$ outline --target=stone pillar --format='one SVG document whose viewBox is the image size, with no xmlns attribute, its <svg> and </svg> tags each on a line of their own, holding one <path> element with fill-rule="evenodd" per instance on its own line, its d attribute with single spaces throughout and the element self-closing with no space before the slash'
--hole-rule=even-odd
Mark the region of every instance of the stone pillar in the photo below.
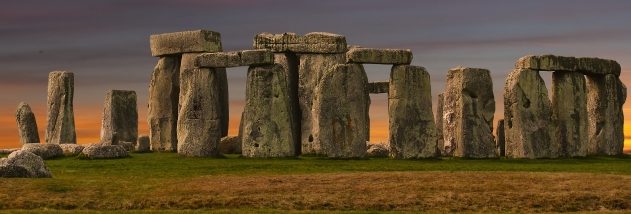
<svg viewBox="0 0 631 214">
<path fill-rule="evenodd" d="M 516 69 L 511 72 L 506 80 L 504 91 L 504 109 L 506 152 L 506 157 L 511 158 L 551 158 L 550 146 L 551 141 L 555 140 L 555 128 L 553 123 L 551 103 L 548 97 L 548 92 L 544 82 L 537 71 L 528 69 Z"/>
<path fill-rule="evenodd" d="M 444 147 L 444 143 L 443 124 L 443 116 L 444 98 L 444 94 L 440 92 L 437 96 L 437 108 L 435 118 L 436 125 L 435 125 L 437 129 L 437 148 L 440 152 L 440 155 L 444 156 L 446 155 Z"/>
<path fill-rule="evenodd" d="M 48 123 L 45 137 L 46 143 L 55 144 L 76 144 L 76 136 L 73 106 L 74 84 L 74 77 L 73 73 L 64 71 L 54 71 L 49 74 L 48 84 L 47 111 Z"/>
<path fill-rule="evenodd" d="M 496 145 L 498 156 L 503 157 L 505 157 L 505 148 L 506 150 L 505 143 L 505 126 L 504 119 L 499 119 L 501 120 L 498 120 L 497 126 L 495 130 L 496 136 Z"/>
<path fill-rule="evenodd" d="M 176 130 L 178 114 L 179 86 L 179 73 L 181 56 L 177 55 L 175 56 L 164 56 L 160 58 L 153 72 L 149 89 L 148 113 L 147 118 L 149 125 L 149 133 L 151 148 L 154 151 L 158 151 L 177 152 L 177 134 Z"/>
<path fill-rule="evenodd" d="M 137 97 L 135 91 L 115 90 L 111 90 L 107 92 L 104 104 L 101 131 L 101 143 L 108 145 L 117 145 L 121 142 L 130 142 L 134 144 L 137 142 L 138 134 L 138 124 L 137 101 Z"/>
<path fill-rule="evenodd" d="M 299 65 L 300 63 L 299 58 L 296 54 L 289 52 L 283 53 L 274 53 L 274 63 L 278 64 L 282 66 L 283 70 L 282 74 L 286 75 L 284 78 L 287 85 L 289 103 L 290 103 L 292 111 L 291 114 L 292 114 L 291 118 L 293 119 L 292 124 L 294 124 L 293 134 L 291 135 L 295 138 L 293 141 L 295 144 L 295 155 L 297 156 L 301 154 L 302 147 L 301 144 L 301 112 L 299 102 L 298 88 L 299 70 Z"/>
<path fill-rule="evenodd" d="M 20 143 L 24 144 L 33 143 L 40 143 L 40 140 L 36 120 L 34 114 L 31 109 L 29 105 L 23 102 L 21 102 L 18 106 L 16 113 L 16 120 L 18 129 L 18 133 L 20 138 Z"/>
<path fill-rule="evenodd" d="M 582 157 L 587 155 L 588 141 L 588 132 L 587 107 L 585 78 L 583 74 L 577 72 L 555 71 L 552 77 L 552 105 L 554 117 L 556 121 L 557 127 L 555 135 L 556 139 L 552 141 L 551 152 L 557 152 L 558 156 L 575 157 Z"/>
<path fill-rule="evenodd" d="M 404 65 L 396 65 L 391 68 L 388 98 L 388 103 L 390 139 L 390 145 L 391 149 L 390 156 L 397 159 L 408 158 L 427 158 L 434 157 L 439 153 L 436 146 L 437 138 L 437 132 L 433 117 L 430 78 L 429 74 L 423 67 Z"/>
<path fill-rule="evenodd" d="M 273 65 L 259 66 L 251 66 L 248 71 L 246 90 L 246 103 L 243 114 L 242 155 L 246 157 L 290 157 L 296 155 L 295 131 L 298 124 L 294 124 L 292 105 L 290 102 L 288 86 L 284 67 L 278 64 Z"/>
<path fill-rule="evenodd" d="M 588 137 L 589 139 L 588 154 L 593 155 L 619 155 L 623 154 L 624 140 L 623 126 L 624 120 L 622 106 L 626 100 L 627 93 L 626 86 L 620 81 L 616 75 L 612 74 L 605 75 L 587 75 L 587 108 L 589 125 L 588 128 Z"/>
<path fill-rule="evenodd" d="M 329 157 L 336 158 L 360 158 L 365 156 L 366 152 L 366 143 L 368 136 L 366 127 L 368 124 L 368 114 L 370 102 L 367 86 L 368 80 L 362 65 L 358 64 L 340 64 L 335 66 L 323 75 L 315 91 L 315 99 L 313 105 L 313 113 L 314 117 L 313 126 L 314 140 L 315 144 L 320 146 L 321 151 Z"/>
</svg>

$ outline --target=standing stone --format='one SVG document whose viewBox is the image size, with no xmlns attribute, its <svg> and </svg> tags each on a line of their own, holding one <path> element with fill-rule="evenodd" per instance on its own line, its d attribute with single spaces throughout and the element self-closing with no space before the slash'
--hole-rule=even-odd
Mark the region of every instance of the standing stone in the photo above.
<svg viewBox="0 0 631 214">
<path fill-rule="evenodd" d="M 497 157 L 494 137 L 492 132 L 493 130 L 493 121 L 495 110 L 495 104 L 492 84 L 492 80 L 489 70 L 476 68 L 465 68 L 460 67 L 449 70 L 447 77 L 447 84 L 444 97 L 444 101 L 443 116 L 444 116 L 443 127 L 446 154 L 447 153 L 457 157 L 474 158 L 492 158 Z"/>
<path fill-rule="evenodd" d="M 292 123 L 293 119 L 292 106 L 289 99 L 289 92 L 287 86 L 285 70 L 282 65 L 274 64 L 276 65 L 257 66 L 253 66 L 248 69 L 248 73 L 246 89 L 246 103 L 244 109 L 243 116 L 242 155 L 246 157 L 288 157 L 296 155 L 295 148 L 296 144 L 293 130 L 295 130 L 296 125 Z"/>
<path fill-rule="evenodd" d="M 54 71 L 49 74 L 48 84 L 47 107 L 48 105 L 47 113 L 48 121 L 46 135 L 45 134 L 46 143 L 57 144 L 63 144 L 67 143 L 76 144 L 76 137 L 73 106 L 74 82 L 74 77 L 73 73 L 64 71 Z"/>
<path fill-rule="evenodd" d="M 138 136 L 138 123 L 137 100 L 135 91 L 115 90 L 111 90 L 107 92 L 104 104 L 101 132 L 101 142 L 105 144 L 110 144 L 115 145 L 119 144 L 119 141 L 136 143 Z M 117 141 L 112 140 L 117 138 Z"/>
<path fill-rule="evenodd" d="M 506 157 L 513 158 L 552 158 L 550 150 L 551 141 L 555 140 L 554 134 L 555 128 L 553 122 L 551 105 L 545 84 L 538 71 L 527 69 L 515 69 L 509 75 L 506 81 L 504 91 L 504 106 Z"/>
<path fill-rule="evenodd" d="M 558 152 L 558 156 L 575 157 L 582 157 L 587 155 L 588 141 L 588 128 L 586 90 L 585 78 L 583 74 L 575 72 L 555 71 L 552 77 L 552 103 L 554 118 L 556 119 L 557 127 L 555 135 L 557 140 L 552 141 L 551 149 L 558 149 L 550 152 Z"/>
<path fill-rule="evenodd" d="M 150 152 L 150 141 L 149 136 L 145 135 L 142 135 L 138 137 L 138 140 L 135 146 L 134 151 L 137 152 Z"/>
<path fill-rule="evenodd" d="M 225 68 L 196 68 L 194 65 L 194 60 L 199 54 L 182 54 L 180 77 L 180 94 L 179 98 L 180 102 L 177 127 L 178 147 L 178 154 L 189 156 L 215 156 L 219 154 L 217 146 L 221 137 L 222 125 L 221 119 L 222 109 L 222 104 L 221 89 L 223 82 L 221 72 L 225 72 Z"/>
<path fill-rule="evenodd" d="M 324 75 L 326 71 L 331 70 L 336 65 L 345 63 L 345 54 L 302 54 L 300 55 L 298 89 L 298 97 L 301 116 L 301 147 L 302 154 L 324 154 L 322 147 L 315 139 L 314 129 L 318 129 L 312 124 L 315 114 L 313 110 L 315 91 Z"/>
<path fill-rule="evenodd" d="M 316 88 L 313 113 L 313 134 L 315 145 L 319 145 L 319 151 L 328 156 L 334 158 L 360 158 L 365 156 L 367 150 L 366 143 L 369 134 L 367 129 L 369 117 L 368 116 L 370 101 L 367 86 L 368 80 L 362 65 L 358 64 L 340 64 L 335 66 L 324 74 Z"/>
<path fill-rule="evenodd" d="M 177 152 L 177 133 L 176 129 L 178 116 L 179 86 L 179 82 L 180 56 L 166 56 L 160 58 L 153 72 L 149 89 L 148 114 L 147 118 L 149 125 L 149 134 L 151 146 L 151 150 L 156 151 Z"/>
<path fill-rule="evenodd" d="M 292 124 L 294 124 L 293 134 L 292 135 L 295 139 L 294 138 L 296 156 L 301 155 L 301 127 L 301 114 L 298 95 L 299 64 L 300 62 L 299 58 L 296 54 L 289 52 L 284 53 L 274 53 L 274 63 L 281 65 L 283 68 L 283 72 L 281 72 L 285 77 L 287 85 L 289 102 L 291 106 L 292 112 L 291 118 L 293 119 Z"/>
<path fill-rule="evenodd" d="M 439 150 L 441 155 L 446 155 L 444 148 L 444 144 L 443 123 L 443 115 L 444 99 L 444 95 L 443 93 L 439 93 L 437 97 L 437 108 L 435 117 L 437 132 L 437 149 Z"/>
<path fill-rule="evenodd" d="M 497 126 L 495 130 L 496 132 L 496 146 L 498 154 L 501 157 L 505 157 L 505 130 L 505 126 L 504 119 L 499 119 L 501 120 L 498 120 Z"/>
<path fill-rule="evenodd" d="M 429 74 L 424 67 L 404 65 L 392 66 L 390 78 L 388 102 L 390 139 L 391 157 L 399 159 L 418 158 L 428 158 L 437 156 L 437 132 L 434 121 L 432 109 L 432 104 L 430 78 Z"/>
<path fill-rule="evenodd" d="M 622 108 L 627 96 L 626 87 L 614 74 L 609 74 L 602 76 L 587 76 L 587 108 L 589 125 L 588 130 L 589 145 L 588 148 L 588 154 L 593 155 L 623 155 L 624 139 L 623 127 L 624 119 Z"/>
<path fill-rule="evenodd" d="M 35 117 L 29 105 L 23 102 L 21 102 L 18 106 L 16 113 L 16 120 L 18 128 L 18 132 L 20 139 L 21 144 L 33 143 L 40 143 L 40 139 L 39 137 L 38 130 Z"/>
</svg>

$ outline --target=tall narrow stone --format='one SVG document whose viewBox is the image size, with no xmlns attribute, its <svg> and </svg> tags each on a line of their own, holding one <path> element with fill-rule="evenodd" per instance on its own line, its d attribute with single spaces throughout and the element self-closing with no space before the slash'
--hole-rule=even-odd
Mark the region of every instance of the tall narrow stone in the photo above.
<svg viewBox="0 0 631 214">
<path fill-rule="evenodd" d="M 301 127 L 301 114 L 298 96 L 299 62 L 299 58 L 296 54 L 287 52 L 288 53 L 274 53 L 274 63 L 278 64 L 282 66 L 283 70 L 282 74 L 285 75 L 285 82 L 287 83 L 288 97 L 292 112 L 291 111 L 293 121 L 294 127 L 292 136 L 296 139 L 292 140 L 295 144 L 295 155 L 297 156 L 301 154 Z"/>
<path fill-rule="evenodd" d="M 179 88 L 179 74 L 181 57 L 177 55 L 175 56 L 165 56 L 160 58 L 153 71 L 149 88 L 149 94 L 147 118 L 149 125 L 149 133 L 151 148 L 154 151 L 158 151 L 177 152 L 177 133 L 176 129 L 178 114 Z"/>
<path fill-rule="evenodd" d="M 551 141 L 556 139 L 554 136 L 555 130 L 553 122 L 551 105 L 545 84 L 538 71 L 527 69 L 516 69 L 511 72 L 506 80 L 504 91 L 504 111 L 506 143 L 506 157 L 513 158 L 547 158 L 551 157 Z"/>
<path fill-rule="evenodd" d="M 29 105 L 23 102 L 21 102 L 18 106 L 16 113 L 16 120 L 21 144 L 36 143 L 40 143 L 40 140 L 36 120 L 34 114 L 31 109 Z"/>
<path fill-rule="evenodd" d="M 68 143 L 72 144 L 76 144 L 76 136 L 73 106 L 74 84 L 74 77 L 73 73 L 64 71 L 54 71 L 49 74 L 48 85 L 47 108 L 47 129 L 45 137 L 46 143 L 57 144 L 64 144 Z"/>
<path fill-rule="evenodd" d="M 626 87 L 614 74 L 610 74 L 602 76 L 587 76 L 587 97 L 588 119 L 589 123 L 588 132 L 589 143 L 588 150 L 588 154 L 595 155 L 619 155 L 623 153 L 624 141 L 623 125 L 624 121 L 622 106 L 626 100 L 627 92 Z"/>
<path fill-rule="evenodd" d="M 223 79 L 220 73 L 226 70 L 222 68 L 196 68 L 194 65 L 194 59 L 198 54 L 192 53 L 182 55 L 180 75 L 180 103 L 177 126 L 178 148 L 178 154 L 189 156 L 214 156 L 219 154 L 217 147 L 221 137 L 222 125 L 221 119 L 222 109 L 221 87 Z"/>
<path fill-rule="evenodd" d="M 390 139 L 391 157 L 399 159 L 404 158 L 424 158 L 435 157 L 438 153 L 436 145 L 437 141 L 437 132 L 433 117 L 430 78 L 429 74 L 423 67 L 404 65 L 392 66 L 390 78 L 388 102 Z"/>
<path fill-rule="evenodd" d="M 439 93 L 437 97 L 437 108 L 435 118 L 436 125 L 435 125 L 437 129 L 437 148 L 440 152 L 441 155 L 446 155 L 444 147 L 444 143 L 443 122 L 443 115 L 444 99 L 444 95 L 443 93 Z"/>
<path fill-rule="evenodd" d="M 335 66 L 323 75 L 315 91 L 313 131 L 315 144 L 320 146 L 320 151 L 329 157 L 338 158 L 357 158 L 364 157 L 366 153 L 366 142 L 368 138 L 368 113 L 370 102 L 367 86 L 368 80 L 362 65 L 358 64 L 340 64 Z"/>
<path fill-rule="evenodd" d="M 500 157 L 505 157 L 505 148 L 506 150 L 505 143 L 505 126 L 504 119 L 500 119 L 499 121 L 498 119 L 496 130 L 495 128 L 496 138 L 496 144 L 497 152 Z"/>
<path fill-rule="evenodd" d="M 292 104 L 290 103 L 288 86 L 284 67 L 278 64 L 273 65 L 259 66 L 251 66 L 248 71 L 246 90 L 246 102 L 243 114 L 242 155 L 248 157 L 288 157 L 296 155 L 296 146 L 294 134 L 295 126 L 293 116 Z"/>
<path fill-rule="evenodd" d="M 557 127 L 555 135 L 556 139 L 552 141 L 551 149 L 559 148 L 559 150 L 550 152 L 558 152 L 559 156 L 575 157 L 587 155 L 588 141 L 588 130 L 586 90 L 585 78 L 583 74 L 576 72 L 557 71 L 553 73 L 552 80 L 553 87 L 552 90 L 552 104 L 554 117 L 556 120 Z"/>
<path fill-rule="evenodd" d="M 105 99 L 102 121 L 101 132 L 101 143 L 106 144 L 118 145 L 119 141 L 136 143 L 138 136 L 138 124 L 137 101 L 137 97 L 135 91 L 115 90 L 109 90 Z"/>
</svg>

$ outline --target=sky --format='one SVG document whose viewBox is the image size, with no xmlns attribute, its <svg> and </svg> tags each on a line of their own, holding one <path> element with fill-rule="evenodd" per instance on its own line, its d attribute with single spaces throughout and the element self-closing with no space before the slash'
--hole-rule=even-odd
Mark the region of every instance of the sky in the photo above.
<svg viewBox="0 0 631 214">
<path fill-rule="evenodd" d="M 433 98 L 444 89 L 447 70 L 459 66 L 476 67 L 490 69 L 493 80 L 496 103 L 495 120 L 503 118 L 503 88 L 505 79 L 517 59 L 525 55 L 553 54 L 567 56 L 588 56 L 617 60 L 622 66 L 621 81 L 631 86 L 631 1 L 539 0 L 520 1 L 492 0 L 466 1 L 462 0 L 432 1 L 320 0 L 316 1 L 270 0 L 249 1 L 243 0 L 135 0 L 92 1 L 76 0 L 62 1 L 6 0 L 0 8 L 0 108 L 0 148 L 19 147 L 15 115 L 16 106 L 22 101 L 31 105 L 36 116 L 42 142 L 46 125 L 46 97 L 48 73 L 55 70 L 72 71 L 75 75 L 75 93 L 74 104 L 78 144 L 98 142 L 104 97 L 108 89 L 134 90 L 138 93 L 139 134 L 148 134 L 146 119 L 148 84 L 157 59 L 150 55 L 149 36 L 153 34 L 200 29 L 221 32 L 224 51 L 251 49 L 254 36 L 261 32 L 284 33 L 332 32 L 346 36 L 348 44 L 366 47 L 411 49 L 414 55 L 412 64 L 426 67 L 431 76 Z M 235 135 L 244 102 L 246 67 L 228 69 L 230 101 L 230 135 Z M 371 95 L 371 141 L 385 142 L 388 134 L 387 95 Z M 370 81 L 388 81 L 390 65 L 365 65 Z M 625 136 L 631 139 L 631 106 L 625 103 Z M 540 72 L 550 87 L 551 72 Z M 627 141 L 626 148 L 631 150 L 631 141 Z"/>
</svg>

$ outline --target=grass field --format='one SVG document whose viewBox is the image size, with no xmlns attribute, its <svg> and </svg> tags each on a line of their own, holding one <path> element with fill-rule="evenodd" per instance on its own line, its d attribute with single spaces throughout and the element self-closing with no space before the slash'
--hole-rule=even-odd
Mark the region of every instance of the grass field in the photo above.
<svg viewBox="0 0 631 214">
<path fill-rule="evenodd" d="M 79 160 L 75 158 L 65 158 L 46 161 L 53 174 L 53 179 L 12 179 L 0 178 L 0 208 L 10 212 L 27 213 L 35 210 L 39 212 L 118 212 L 122 211 L 160 213 L 166 212 L 189 213 L 213 211 L 221 213 L 248 212 L 275 212 L 340 211 L 356 213 L 380 211 L 475 212 L 546 212 L 569 211 L 631 211 L 631 157 L 597 157 L 581 159 L 546 160 L 466 160 L 456 159 L 434 160 L 399 160 L 381 159 L 359 160 L 331 160 L 314 157 L 295 159 L 248 159 L 231 156 L 219 159 L 199 158 L 185 158 L 171 153 L 153 153 L 149 154 L 135 154 L 130 158 L 110 160 Z"/>
</svg>

